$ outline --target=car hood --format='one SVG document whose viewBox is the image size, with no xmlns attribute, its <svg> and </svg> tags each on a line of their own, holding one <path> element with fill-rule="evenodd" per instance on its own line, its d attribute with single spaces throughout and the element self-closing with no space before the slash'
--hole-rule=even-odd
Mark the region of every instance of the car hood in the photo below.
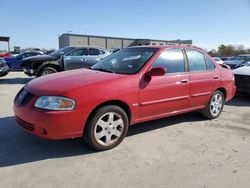
<svg viewBox="0 0 250 188">
<path fill-rule="evenodd" d="M 55 60 L 60 58 L 60 57 L 49 55 L 36 55 L 38 56 L 34 56 L 28 57 L 23 59 L 23 61 L 40 61 L 51 60 Z"/>
<path fill-rule="evenodd" d="M 241 75 L 246 75 L 250 76 L 250 66 L 245 66 L 238 68 L 233 71 L 234 74 Z"/>
<path fill-rule="evenodd" d="M 3 59 L 5 60 L 5 61 L 9 63 L 9 62 L 16 61 L 16 57 L 7 57 Z"/>
<path fill-rule="evenodd" d="M 225 64 L 231 65 L 235 65 L 236 63 L 236 65 L 241 64 L 245 61 L 236 60 L 232 60 L 230 61 L 224 61 Z"/>
<path fill-rule="evenodd" d="M 117 74 L 98 71 L 96 71 L 88 69 L 77 69 L 75 70 L 62 72 L 49 75 L 41 77 L 34 79 L 27 84 L 26 83 L 25 89 L 26 89 L 35 95 L 39 96 L 42 95 L 61 95 L 77 88 L 87 87 L 87 86 L 95 84 L 101 84 L 107 81 L 127 76 L 128 75 Z"/>
</svg>

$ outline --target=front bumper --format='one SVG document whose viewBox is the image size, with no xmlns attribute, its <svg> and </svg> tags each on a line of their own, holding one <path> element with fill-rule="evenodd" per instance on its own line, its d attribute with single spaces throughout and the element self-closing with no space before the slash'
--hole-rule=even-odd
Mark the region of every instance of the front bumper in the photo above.
<svg viewBox="0 0 250 188">
<path fill-rule="evenodd" d="M 23 68 L 24 73 L 28 75 L 35 75 L 35 73 L 36 73 L 34 69 L 31 69 Z"/>
<path fill-rule="evenodd" d="M 83 134 L 84 126 L 88 115 L 84 113 L 84 110 L 77 110 L 77 109 L 70 111 L 54 111 L 42 110 L 34 107 L 34 104 L 38 97 L 31 94 L 23 99 L 24 103 L 18 102 L 20 92 L 19 92 L 14 102 L 13 108 L 17 123 L 24 129 L 28 132 L 42 138 L 51 139 L 64 139 L 81 137 Z"/>
</svg>

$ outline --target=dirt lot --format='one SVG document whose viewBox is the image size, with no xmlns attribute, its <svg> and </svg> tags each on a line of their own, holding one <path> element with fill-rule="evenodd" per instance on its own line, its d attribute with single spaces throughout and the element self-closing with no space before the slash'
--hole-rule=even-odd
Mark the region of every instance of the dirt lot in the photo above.
<svg viewBox="0 0 250 188">
<path fill-rule="evenodd" d="M 12 102 L 15 95 L 22 86 L 31 79 L 20 72 L 14 72 L 0 79 L 0 187 L 6 188 L 11 187 L 91 187 L 179 187 L 201 188 L 230 187 L 250 187 L 250 98 L 244 97 L 237 97 L 227 104 L 220 118 L 210 121 L 205 120 L 197 113 L 192 113 L 145 123 L 130 127 L 128 135 L 121 145 L 112 150 L 103 152 L 92 152 L 81 139 L 57 141 L 39 139 L 23 131 L 14 120 L 12 109 Z"/>
</svg>

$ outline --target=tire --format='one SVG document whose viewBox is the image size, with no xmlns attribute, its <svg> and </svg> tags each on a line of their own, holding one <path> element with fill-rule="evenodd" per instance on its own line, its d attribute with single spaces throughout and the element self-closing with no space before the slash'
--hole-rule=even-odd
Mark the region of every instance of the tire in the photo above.
<svg viewBox="0 0 250 188">
<path fill-rule="evenodd" d="M 210 119 L 214 119 L 218 117 L 220 117 L 219 116 L 223 110 L 225 100 L 225 96 L 224 95 L 221 91 L 217 90 L 218 91 L 215 91 L 211 97 L 207 106 L 202 112 L 202 114 L 205 118 Z"/>
<path fill-rule="evenodd" d="M 117 106 L 113 105 L 110 105 L 99 108 L 87 124 L 86 126 L 87 126 L 85 130 L 85 139 L 89 146 L 94 149 L 98 151 L 102 151 L 111 149 L 115 147 L 120 144 L 126 135 L 128 130 L 129 122 L 128 117 L 125 111 L 121 108 Z"/>
<path fill-rule="evenodd" d="M 59 72 L 55 69 L 51 67 L 44 67 L 40 72 L 38 76 L 44 76 L 55 73 Z"/>
</svg>

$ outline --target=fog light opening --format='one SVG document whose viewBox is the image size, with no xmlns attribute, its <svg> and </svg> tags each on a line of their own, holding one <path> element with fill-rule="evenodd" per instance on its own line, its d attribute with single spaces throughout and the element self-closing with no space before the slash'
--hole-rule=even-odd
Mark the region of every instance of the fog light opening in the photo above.
<svg viewBox="0 0 250 188">
<path fill-rule="evenodd" d="M 42 128 L 41 130 L 41 134 L 46 135 L 47 135 L 47 133 L 46 129 Z"/>
</svg>

